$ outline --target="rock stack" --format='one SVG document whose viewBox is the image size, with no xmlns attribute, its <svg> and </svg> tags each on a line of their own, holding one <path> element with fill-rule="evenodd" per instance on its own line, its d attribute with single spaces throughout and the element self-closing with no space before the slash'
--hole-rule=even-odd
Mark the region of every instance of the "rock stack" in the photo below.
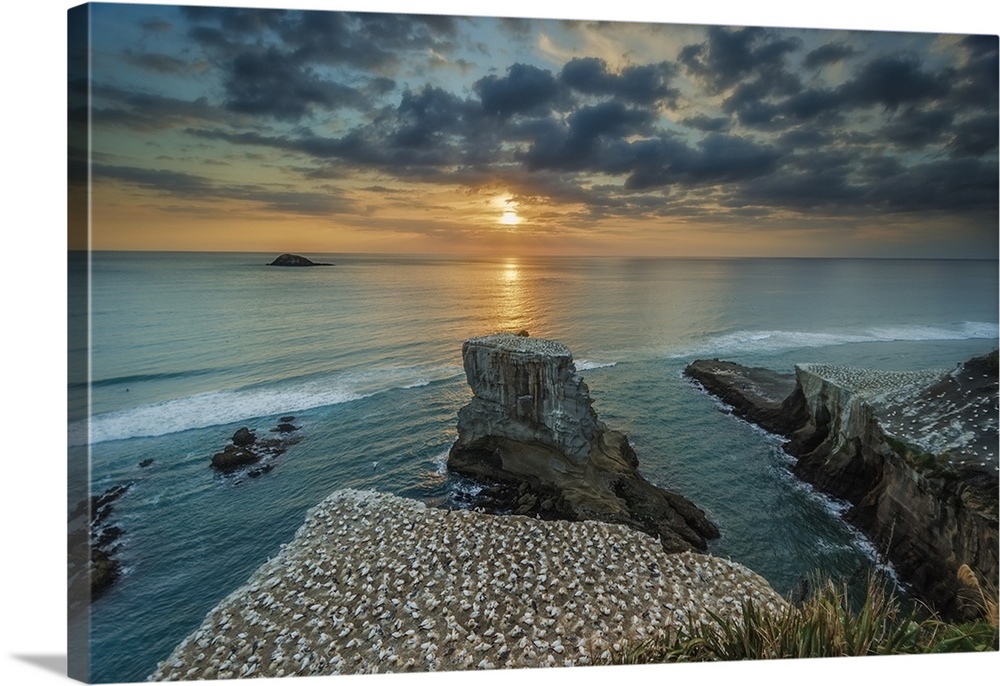
<svg viewBox="0 0 1000 686">
<path fill-rule="evenodd" d="M 652 485 L 639 474 L 637 457 L 625 434 L 607 428 L 594 411 L 587 385 L 578 374 L 570 350 L 560 342 L 511 334 L 496 334 L 468 340 L 463 344 L 463 363 L 474 398 L 458 413 L 458 439 L 449 452 L 448 469 L 491 484 L 478 506 L 493 512 L 535 515 L 548 519 L 593 520 L 626 525 L 656 537 L 667 551 L 705 550 L 707 539 L 719 537 L 718 528 L 686 498 Z"/>
</svg>

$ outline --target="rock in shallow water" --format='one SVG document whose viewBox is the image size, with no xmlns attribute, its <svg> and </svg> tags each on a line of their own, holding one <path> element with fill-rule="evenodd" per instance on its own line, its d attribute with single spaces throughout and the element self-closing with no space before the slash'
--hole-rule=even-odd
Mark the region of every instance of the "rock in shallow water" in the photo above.
<svg viewBox="0 0 1000 686">
<path fill-rule="evenodd" d="M 496 334 L 466 341 L 463 346 L 463 363 L 474 398 L 458 412 L 458 439 L 450 451 L 447 466 L 453 471 L 475 478 L 518 488 L 517 497 L 499 505 L 487 500 L 476 504 L 494 510 L 573 520 L 596 520 L 625 524 L 660 539 L 666 551 L 705 550 L 707 540 L 720 534 L 704 513 L 685 498 L 651 485 L 638 473 L 638 460 L 625 434 L 608 429 L 595 413 L 586 383 L 577 373 L 570 349 L 557 341 L 506 334 Z"/>
</svg>

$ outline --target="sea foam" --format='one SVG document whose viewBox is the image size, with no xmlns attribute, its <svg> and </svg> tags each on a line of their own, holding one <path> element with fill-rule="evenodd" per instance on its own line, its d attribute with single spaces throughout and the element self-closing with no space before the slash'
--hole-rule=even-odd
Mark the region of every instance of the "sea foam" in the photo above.
<svg viewBox="0 0 1000 686">
<path fill-rule="evenodd" d="M 357 401 L 388 390 L 419 388 L 431 382 L 453 378 L 460 374 L 460 369 L 452 366 L 429 367 L 424 364 L 410 367 L 390 367 L 359 370 L 311 380 L 291 380 L 267 386 L 254 386 L 237 389 L 206 392 L 92 416 L 89 423 L 89 444 L 140 437 L 155 437 L 187 430 L 228 424 L 254 418 L 296 412 Z M 69 446 L 87 445 L 87 422 L 77 422 L 69 425 Z"/>
<path fill-rule="evenodd" d="M 668 358 L 687 358 L 695 356 L 757 352 L 779 352 L 803 348 L 810 348 L 849 344 L 906 341 L 935 341 L 985 339 L 996 339 L 998 335 L 998 324 L 985 322 L 963 322 L 953 325 L 902 325 L 870 328 L 855 332 L 822 332 L 767 330 L 741 330 L 712 336 L 685 349 L 669 354 Z"/>
</svg>

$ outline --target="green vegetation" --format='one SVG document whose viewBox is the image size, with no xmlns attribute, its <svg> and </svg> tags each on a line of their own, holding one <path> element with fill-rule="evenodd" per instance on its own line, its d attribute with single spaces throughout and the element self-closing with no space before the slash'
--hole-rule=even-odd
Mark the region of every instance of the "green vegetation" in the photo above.
<svg viewBox="0 0 1000 686">
<path fill-rule="evenodd" d="M 922 451 L 892 436 L 885 436 L 886 441 L 893 451 L 919 473 L 928 478 L 936 478 L 946 480 L 953 480 L 958 478 L 959 474 L 957 470 L 949 464 L 950 454 L 946 452 L 939 455 Z"/>
<path fill-rule="evenodd" d="M 950 624 L 933 617 L 922 616 L 917 610 L 904 611 L 899 599 L 883 583 L 870 576 L 863 599 L 852 602 L 846 584 L 839 587 L 829 580 L 814 584 L 815 590 L 798 606 L 788 604 L 781 612 L 773 613 L 750 602 L 743 605 L 743 620 L 721 618 L 713 614 L 709 623 L 693 623 L 665 637 L 627 646 L 612 655 L 610 662 L 618 664 L 851 656 L 917 654 L 998 650 L 997 606 L 996 593 L 983 590 L 968 566 L 964 566 L 958 574 L 982 608 L 981 618 L 974 622 Z"/>
</svg>

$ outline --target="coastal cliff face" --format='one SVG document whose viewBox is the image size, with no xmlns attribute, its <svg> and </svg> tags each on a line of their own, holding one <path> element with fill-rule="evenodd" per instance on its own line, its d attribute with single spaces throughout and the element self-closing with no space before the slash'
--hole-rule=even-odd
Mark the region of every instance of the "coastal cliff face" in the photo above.
<svg viewBox="0 0 1000 686">
<path fill-rule="evenodd" d="M 638 472 L 638 460 L 625 434 L 608 429 L 595 413 L 587 386 L 577 373 L 570 350 L 556 341 L 505 334 L 497 334 L 465 341 L 462 359 L 474 398 L 458 412 L 459 437 L 449 453 L 448 469 L 493 484 L 476 505 L 490 511 L 534 515 L 548 519 L 593 520 L 625 524 L 658 538 L 667 551 L 705 550 L 707 539 L 718 537 L 718 530 L 697 507 L 683 497 L 651 485 Z"/>
<path fill-rule="evenodd" d="M 578 467 L 586 463 L 592 440 L 601 427 L 592 406 L 588 387 L 577 374 L 571 352 L 559 342 L 508 334 L 497 335 L 467 340 L 463 345 L 463 360 L 468 382 L 474 393 L 473 400 L 459 411 L 459 433 L 466 439 L 490 435 L 527 443 L 539 443 L 553 447 Z"/>
<path fill-rule="evenodd" d="M 886 372 L 822 365 L 798 365 L 793 392 L 779 405 L 786 414 L 785 420 L 762 426 L 790 438 L 785 450 L 798 459 L 792 472 L 824 491 L 853 503 L 846 518 L 865 532 L 894 565 L 901 578 L 936 611 L 951 619 L 968 619 L 979 613 L 981 603 L 958 578 L 958 567 L 967 563 L 981 579 L 995 584 L 998 575 L 997 400 L 996 354 L 965 363 L 952 372 Z M 729 395 L 741 396 L 744 403 L 732 403 L 735 413 L 754 421 L 754 414 L 740 407 L 755 407 L 747 398 L 740 365 L 731 365 L 724 376 L 714 376 L 705 389 L 726 386 Z M 700 361 L 689 366 L 689 377 L 698 378 L 713 361 Z"/>
</svg>

